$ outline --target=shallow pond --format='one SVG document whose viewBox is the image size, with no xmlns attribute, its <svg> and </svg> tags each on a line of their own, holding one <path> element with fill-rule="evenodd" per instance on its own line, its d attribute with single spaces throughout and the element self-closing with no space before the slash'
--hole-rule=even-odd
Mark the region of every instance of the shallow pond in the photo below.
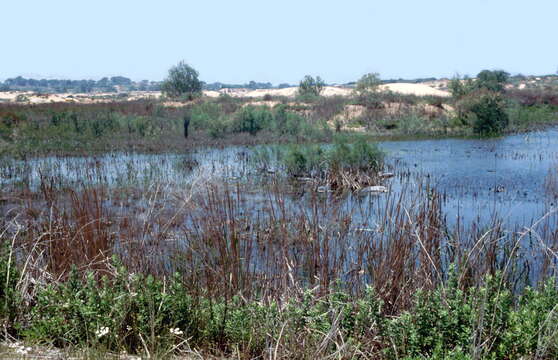
<svg viewBox="0 0 558 360">
<path fill-rule="evenodd" d="M 410 198 L 427 184 L 441 194 L 443 210 L 448 223 L 479 221 L 488 223 L 495 214 L 504 220 L 506 226 L 515 228 L 529 225 L 554 207 L 555 196 L 558 192 L 558 129 L 548 130 L 485 140 L 453 139 L 382 142 L 379 146 L 386 152 L 387 168 L 395 172 L 396 176 L 385 183 L 390 190 L 390 195 L 349 195 L 344 197 L 345 208 L 353 212 L 365 226 L 371 223 L 365 218 L 370 216 L 371 208 L 380 209 L 387 198 L 397 198 L 402 191 Z M 187 154 L 172 154 L 152 155 L 115 153 L 97 157 L 38 158 L 25 161 L 2 159 L 0 165 L 0 185 L 4 187 L 21 184 L 35 188 L 42 178 L 50 179 L 60 186 L 73 186 L 77 184 L 102 183 L 115 187 L 148 186 L 154 182 L 161 182 L 180 187 L 196 182 L 206 182 L 210 179 L 230 182 L 239 180 L 252 182 L 262 178 L 262 172 L 250 158 L 253 149 L 244 147 L 228 147 L 223 149 L 200 149 Z M 299 204 L 307 194 L 287 198 L 290 204 Z M 275 176 L 279 174 L 267 174 L 263 177 Z"/>
</svg>

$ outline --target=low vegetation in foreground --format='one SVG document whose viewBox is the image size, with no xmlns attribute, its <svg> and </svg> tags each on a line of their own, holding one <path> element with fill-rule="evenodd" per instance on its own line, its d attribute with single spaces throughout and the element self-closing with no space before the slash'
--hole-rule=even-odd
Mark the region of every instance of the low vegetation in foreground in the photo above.
<svg viewBox="0 0 558 360">
<path fill-rule="evenodd" d="M 0 314 L 4 337 L 42 346 L 75 349 L 94 349 L 99 353 L 124 353 L 160 358 L 173 355 L 242 358 L 484 359 L 552 359 L 558 357 L 558 290 L 556 284 L 556 215 L 553 211 L 527 229 L 505 229 L 496 215 L 488 225 L 452 226 L 441 209 L 439 194 L 425 186 L 417 193 L 360 203 L 361 218 L 378 217 L 378 228 L 363 228 L 353 210 L 338 200 L 337 196 L 309 195 L 302 207 L 289 205 L 277 175 L 272 175 L 254 198 L 254 185 L 203 182 L 204 186 L 188 186 L 175 189 L 155 183 L 144 189 L 129 187 L 110 188 L 102 184 L 67 187 L 44 176 L 37 188 L 25 187 L 3 194 L 0 269 Z M 326 151 L 332 165 L 339 147 Z M 359 161 L 342 163 L 353 170 Z"/>
</svg>

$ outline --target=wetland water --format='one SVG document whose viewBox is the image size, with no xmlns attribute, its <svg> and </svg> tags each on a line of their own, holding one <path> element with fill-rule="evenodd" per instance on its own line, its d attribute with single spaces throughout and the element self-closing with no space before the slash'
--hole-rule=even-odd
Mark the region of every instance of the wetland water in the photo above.
<svg viewBox="0 0 558 360">
<path fill-rule="evenodd" d="M 357 208 L 374 206 L 379 208 L 386 199 L 402 197 L 404 201 L 411 201 L 409 197 L 427 185 L 441 195 L 443 213 L 448 224 L 477 222 L 486 224 L 495 214 L 503 221 L 506 228 L 514 228 L 528 226 L 549 211 L 553 211 L 555 199 L 558 194 L 558 128 L 542 131 L 483 140 L 469 139 L 451 139 L 383 142 L 378 145 L 386 152 L 386 169 L 395 173 L 395 177 L 384 183 L 391 191 L 387 194 L 366 196 L 351 194 L 344 196 L 344 207 L 361 219 L 364 226 L 370 225 L 365 218 L 369 212 Z M 55 183 L 62 186 L 71 186 L 83 183 L 103 183 L 112 187 L 147 186 L 156 182 L 170 184 L 179 188 L 187 186 L 192 182 L 205 183 L 209 178 L 233 182 L 261 182 L 262 172 L 251 159 L 252 149 L 244 147 L 229 147 L 221 149 L 200 149 L 187 154 L 172 154 L 152 155 L 115 153 L 96 157 L 39 158 L 22 161 L 7 159 L 2 160 L 0 168 L 0 185 L 6 188 L 13 185 L 23 184 L 32 188 L 37 186 L 41 178 L 54 179 Z M 296 205 L 313 192 L 309 190 L 300 194 L 285 198 L 288 203 Z M 278 170 L 272 175 L 266 173 L 263 177 L 280 176 L 281 170 L 272 164 Z M 257 202 L 259 197 L 253 193 L 252 201 Z M 324 198 L 333 194 L 322 194 Z"/>
</svg>

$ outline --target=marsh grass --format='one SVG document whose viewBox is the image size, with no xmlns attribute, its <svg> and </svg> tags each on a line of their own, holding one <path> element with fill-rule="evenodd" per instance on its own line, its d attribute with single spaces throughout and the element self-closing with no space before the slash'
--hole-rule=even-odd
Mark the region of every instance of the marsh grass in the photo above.
<svg viewBox="0 0 558 360">
<path fill-rule="evenodd" d="M 502 358 L 528 355 L 551 358 L 556 354 L 555 309 L 557 305 L 555 274 L 557 240 L 553 231 L 557 215 L 551 211 L 541 220 L 524 229 L 504 229 L 496 215 L 490 224 L 449 227 L 444 218 L 442 197 L 425 184 L 415 193 L 403 191 L 399 198 L 387 193 L 385 202 L 362 203 L 363 208 L 345 206 L 333 195 L 307 194 L 303 204 L 290 201 L 278 177 L 256 194 L 243 184 L 228 185 L 219 181 L 178 191 L 156 183 L 141 192 L 115 193 L 103 185 L 63 188 L 43 177 L 39 192 L 27 192 L 18 211 L 2 219 L 2 238 L 5 248 L 2 259 L 3 304 L 14 304 L 4 310 L 4 329 L 13 336 L 58 346 L 94 347 L 103 351 L 138 353 L 159 358 L 193 349 L 214 355 L 275 358 L 311 358 L 329 356 L 373 358 L 429 357 Z M 354 211 L 362 211 L 361 218 L 376 217 L 376 227 L 362 227 Z"/>
</svg>

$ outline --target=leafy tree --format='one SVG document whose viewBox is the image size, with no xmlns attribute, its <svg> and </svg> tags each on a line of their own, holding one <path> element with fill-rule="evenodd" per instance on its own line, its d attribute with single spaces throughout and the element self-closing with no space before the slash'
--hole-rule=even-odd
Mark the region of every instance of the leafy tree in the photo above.
<svg viewBox="0 0 558 360">
<path fill-rule="evenodd" d="M 314 79 L 311 75 L 306 75 L 303 80 L 300 81 L 299 87 L 298 92 L 299 90 L 299 95 L 304 96 L 319 96 L 325 86 L 325 82 L 318 76 Z"/>
<path fill-rule="evenodd" d="M 510 74 L 504 71 L 500 70 L 496 70 L 492 71 L 488 70 L 482 70 L 477 76 L 476 87 L 480 89 L 486 89 L 495 92 L 502 92 L 506 83 L 508 82 Z"/>
<path fill-rule="evenodd" d="M 170 97 L 178 97 L 186 95 L 191 99 L 200 94 L 202 90 L 202 83 L 198 78 L 199 74 L 196 70 L 183 61 L 180 61 L 177 65 L 172 67 L 169 71 L 168 76 L 164 81 L 161 87 L 163 93 Z"/>
<path fill-rule="evenodd" d="M 364 96 L 373 93 L 377 91 L 381 83 L 381 81 L 378 73 L 367 73 L 360 78 L 356 83 L 355 92 L 360 96 Z"/>
<path fill-rule="evenodd" d="M 114 76 L 116 77 L 111 77 L 111 79 L 110 80 L 113 85 L 131 85 L 132 83 L 132 81 L 128 78 L 121 76 Z"/>
<path fill-rule="evenodd" d="M 462 79 L 457 75 L 449 82 L 448 87 L 454 99 L 460 99 L 478 90 L 486 90 L 494 92 L 502 92 L 509 79 L 509 73 L 501 70 L 482 70 L 474 81 L 466 76 Z"/>
<path fill-rule="evenodd" d="M 475 87 L 473 80 L 466 75 L 462 80 L 459 75 L 454 76 L 447 85 L 454 99 L 459 99 L 467 95 L 472 92 Z"/>
<path fill-rule="evenodd" d="M 475 93 L 472 101 L 469 106 L 469 112 L 474 114 L 474 118 L 473 129 L 475 133 L 482 135 L 498 134 L 506 128 L 509 122 L 508 116 L 505 110 L 504 102 L 501 95 L 495 92 L 488 91 L 484 90 L 479 93 Z"/>
</svg>

